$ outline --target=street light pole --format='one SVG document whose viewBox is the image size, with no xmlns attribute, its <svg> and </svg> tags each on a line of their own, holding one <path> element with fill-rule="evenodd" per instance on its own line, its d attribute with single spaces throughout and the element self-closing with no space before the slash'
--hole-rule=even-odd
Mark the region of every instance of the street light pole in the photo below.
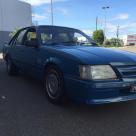
<svg viewBox="0 0 136 136">
<path fill-rule="evenodd" d="M 96 17 L 96 32 L 98 28 L 98 17 Z"/>
<path fill-rule="evenodd" d="M 116 34 L 118 40 L 119 38 L 119 32 L 120 26 L 118 24 L 117 29 L 117 33 Z"/>
<path fill-rule="evenodd" d="M 54 25 L 54 18 L 53 5 L 53 0 L 51 0 L 51 25 Z"/>
<path fill-rule="evenodd" d="M 106 39 L 106 34 L 107 22 L 107 17 L 106 10 L 110 8 L 109 6 L 106 6 L 101 8 L 105 11 L 105 18 L 104 29 L 105 41 Z"/>
</svg>

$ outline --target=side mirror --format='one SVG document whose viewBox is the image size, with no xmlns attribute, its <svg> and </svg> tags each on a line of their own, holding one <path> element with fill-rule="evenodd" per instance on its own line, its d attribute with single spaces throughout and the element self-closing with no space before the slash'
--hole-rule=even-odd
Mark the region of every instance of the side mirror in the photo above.
<svg viewBox="0 0 136 136">
<path fill-rule="evenodd" d="M 38 42 L 36 38 L 35 40 L 27 41 L 25 41 L 25 45 L 29 47 L 33 47 L 37 48 L 38 46 Z"/>
</svg>

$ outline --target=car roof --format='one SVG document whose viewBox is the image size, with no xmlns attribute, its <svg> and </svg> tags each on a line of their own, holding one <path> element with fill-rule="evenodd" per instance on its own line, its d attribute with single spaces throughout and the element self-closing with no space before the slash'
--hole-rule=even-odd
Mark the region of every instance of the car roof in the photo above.
<svg viewBox="0 0 136 136">
<path fill-rule="evenodd" d="M 39 25 L 37 26 L 31 26 L 20 29 L 21 30 L 26 29 L 28 29 L 31 28 L 29 29 L 34 28 L 34 29 L 41 28 L 58 28 L 69 29 L 73 29 L 77 30 L 78 29 L 67 27 L 61 26 L 47 25 Z"/>
</svg>

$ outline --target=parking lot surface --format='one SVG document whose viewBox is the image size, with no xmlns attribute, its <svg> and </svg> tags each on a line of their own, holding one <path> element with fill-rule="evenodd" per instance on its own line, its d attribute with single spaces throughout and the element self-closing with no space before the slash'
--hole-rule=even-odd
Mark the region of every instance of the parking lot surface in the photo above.
<svg viewBox="0 0 136 136">
<path fill-rule="evenodd" d="M 14 77 L 9 77 L 6 72 L 4 62 L 0 59 L 0 136 L 136 136 L 136 101 L 127 102 L 123 103 L 116 103 L 112 104 L 95 106 L 79 104 L 74 102 L 69 101 L 66 105 L 58 106 L 52 104 L 48 102 L 45 96 L 42 85 L 41 83 L 29 77 L 21 75 Z"/>
</svg>

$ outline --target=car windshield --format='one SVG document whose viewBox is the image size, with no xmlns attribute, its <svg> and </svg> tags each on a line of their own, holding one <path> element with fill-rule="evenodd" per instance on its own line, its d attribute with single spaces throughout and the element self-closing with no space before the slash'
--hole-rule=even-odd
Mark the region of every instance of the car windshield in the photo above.
<svg viewBox="0 0 136 136">
<path fill-rule="evenodd" d="M 52 45 L 61 44 L 69 46 L 83 45 L 87 45 L 96 46 L 98 45 L 88 36 L 79 30 L 70 28 L 57 27 L 51 28 L 41 28 L 40 31 L 40 41 L 42 45 Z"/>
</svg>

